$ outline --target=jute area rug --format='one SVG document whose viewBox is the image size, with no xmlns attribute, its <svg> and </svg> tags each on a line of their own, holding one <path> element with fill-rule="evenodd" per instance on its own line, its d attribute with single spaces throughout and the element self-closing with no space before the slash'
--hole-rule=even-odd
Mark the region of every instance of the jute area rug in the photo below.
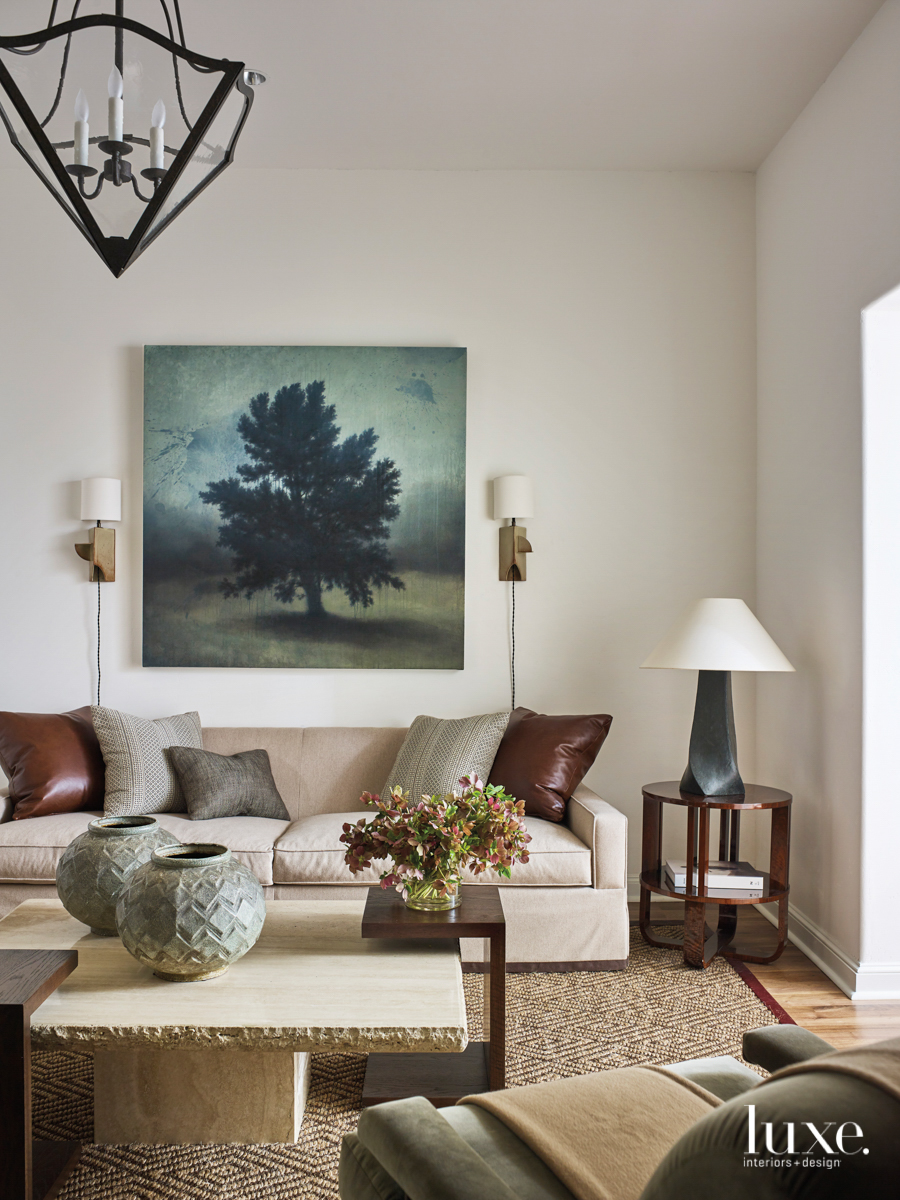
<svg viewBox="0 0 900 1200">
<path fill-rule="evenodd" d="M 679 952 L 649 948 L 634 930 L 629 967 L 623 972 L 511 975 L 507 979 L 507 1080 L 513 1086 L 645 1063 L 663 1064 L 689 1058 L 729 1053 L 739 1058 L 743 1031 L 779 1021 L 777 1005 L 770 1009 L 726 960 L 718 958 L 704 972 L 685 968 Z M 337 1167 L 342 1135 L 356 1128 L 366 1056 L 320 1054 L 313 1057 L 311 1092 L 299 1143 L 282 1145 L 117 1146 L 85 1144 L 82 1160 L 59 1197 L 68 1200 L 338 1200 Z M 34 1052 L 34 1133 L 37 1138 L 92 1140 L 92 1059 L 80 1053 Z M 480 1037 L 482 976 L 465 975 L 471 1039 Z"/>
</svg>

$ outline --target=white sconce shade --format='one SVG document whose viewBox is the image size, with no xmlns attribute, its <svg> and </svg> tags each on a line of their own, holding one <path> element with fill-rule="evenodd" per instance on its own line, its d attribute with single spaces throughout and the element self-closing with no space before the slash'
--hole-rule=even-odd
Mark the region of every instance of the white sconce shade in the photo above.
<svg viewBox="0 0 900 1200">
<path fill-rule="evenodd" d="M 509 475 L 496 478 L 493 482 L 493 516 L 495 520 L 527 518 L 534 516 L 534 506 L 533 487 L 531 479 L 523 475 Z"/>
<path fill-rule="evenodd" d="M 119 479 L 101 477 L 81 480 L 81 521 L 98 521 L 121 522 L 121 483 Z"/>
<path fill-rule="evenodd" d="M 794 671 L 793 667 L 742 599 L 706 598 L 691 603 L 644 662 L 641 668 L 694 669 L 704 671 L 763 671 L 786 672 Z"/>
</svg>

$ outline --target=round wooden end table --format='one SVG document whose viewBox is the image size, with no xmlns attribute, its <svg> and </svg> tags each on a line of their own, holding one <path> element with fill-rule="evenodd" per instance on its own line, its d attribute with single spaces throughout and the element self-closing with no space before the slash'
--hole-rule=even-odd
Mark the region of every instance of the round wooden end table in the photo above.
<svg viewBox="0 0 900 1200">
<path fill-rule="evenodd" d="M 750 964 L 775 962 L 784 949 L 788 925 L 789 866 L 791 793 L 759 785 L 747 785 L 744 793 L 728 796 L 701 796 L 682 791 L 677 780 L 646 785 L 643 791 L 642 855 L 639 925 L 644 940 L 655 947 L 682 948 L 685 964 L 704 968 L 720 952 Z M 772 810 L 769 870 L 763 873 L 763 891 L 750 896 L 735 888 L 730 895 L 722 891 L 708 892 L 706 882 L 709 860 L 710 813 L 719 810 L 719 860 L 738 863 L 741 813 L 752 810 Z M 777 946 L 772 954 L 766 957 L 742 953 L 731 947 L 737 923 L 737 906 L 762 904 L 778 902 Z M 662 855 L 663 806 L 668 804 L 688 808 L 686 862 L 695 868 L 687 873 L 685 888 L 676 888 L 666 876 Z M 651 897 L 653 893 L 685 902 L 683 940 L 661 937 L 651 933 Z M 711 931 L 705 921 L 706 905 L 718 905 L 718 926 Z"/>
</svg>

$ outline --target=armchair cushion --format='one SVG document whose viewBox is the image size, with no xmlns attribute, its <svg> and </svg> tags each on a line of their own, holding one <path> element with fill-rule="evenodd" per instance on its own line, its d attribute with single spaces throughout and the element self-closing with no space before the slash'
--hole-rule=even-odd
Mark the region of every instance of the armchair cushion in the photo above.
<svg viewBox="0 0 900 1200">
<path fill-rule="evenodd" d="M 750 1093 L 740 1095 L 696 1123 L 671 1149 L 654 1173 L 639 1200 L 777 1200 L 847 1200 L 851 1197 L 885 1197 L 896 1194 L 896 1183 L 900 1167 L 900 1145 L 896 1132 L 900 1125 L 900 1103 L 872 1085 L 852 1076 L 810 1072 L 765 1081 Z M 764 1141 L 766 1123 L 774 1123 L 777 1148 L 785 1148 L 785 1121 L 795 1122 L 798 1155 L 790 1166 L 744 1166 L 748 1148 L 748 1103 L 755 1105 L 756 1148 L 759 1160 L 783 1161 L 783 1156 L 769 1154 Z M 869 1152 L 827 1156 L 803 1123 L 812 1122 L 834 1149 L 834 1132 L 846 1122 L 856 1123 L 863 1131 L 863 1139 L 846 1143 L 855 1150 L 868 1147 Z M 829 1158 L 833 1165 L 830 1170 L 823 1162 Z"/>
<path fill-rule="evenodd" d="M 747 1091 L 760 1083 L 761 1077 L 729 1055 L 688 1060 L 673 1064 L 666 1064 L 666 1071 L 673 1073 L 691 1081 L 723 1100 L 728 1100 Z"/>
<path fill-rule="evenodd" d="M 466 1103 L 440 1109 L 440 1114 L 512 1189 L 520 1200 L 573 1200 L 572 1194 L 542 1160 L 502 1122 L 483 1108 Z"/>
<path fill-rule="evenodd" d="M 356 1134 L 348 1134 L 343 1138 L 339 1163 L 339 1191 L 341 1200 L 407 1200 L 405 1194 L 396 1182 L 388 1174 L 374 1155 L 365 1148 Z"/>
<path fill-rule="evenodd" d="M 420 1096 L 374 1106 L 362 1111 L 357 1136 L 362 1146 L 373 1155 L 410 1200 L 518 1200 L 517 1195 L 440 1115 L 430 1102 Z M 342 1200 L 352 1199 L 342 1193 Z"/>
<path fill-rule="evenodd" d="M 767 1071 L 774 1072 L 788 1066 L 833 1051 L 832 1046 L 812 1032 L 796 1024 L 787 1024 L 764 1027 L 746 1032 L 742 1040 L 742 1053 L 746 1060 L 761 1066 Z"/>
<path fill-rule="evenodd" d="M 576 1197 L 603 1200 L 637 1200 L 658 1163 L 693 1124 L 723 1102 L 689 1080 L 655 1067 L 632 1067 L 465 1097 L 461 1103 L 478 1105 L 503 1121 L 550 1169 Z"/>
</svg>

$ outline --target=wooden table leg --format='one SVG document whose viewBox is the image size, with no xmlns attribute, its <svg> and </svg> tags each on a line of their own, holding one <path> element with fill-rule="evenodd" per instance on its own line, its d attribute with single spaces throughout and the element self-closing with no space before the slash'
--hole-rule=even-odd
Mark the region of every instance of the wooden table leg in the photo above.
<svg viewBox="0 0 900 1200">
<path fill-rule="evenodd" d="M 695 967 L 702 967 L 706 965 L 704 959 L 707 936 L 705 916 L 705 901 L 693 899 L 685 900 L 683 951 L 684 962 L 688 965 Z"/>
<path fill-rule="evenodd" d="M 778 959 L 784 950 L 787 938 L 788 924 L 788 897 L 786 893 L 778 901 L 778 918 L 776 947 L 772 954 L 765 956 L 746 954 L 736 950 L 725 950 L 726 957 L 735 958 L 743 962 L 763 965 L 772 963 Z"/>
<path fill-rule="evenodd" d="M 78 1160 L 81 1150 L 80 1142 L 32 1142 L 30 1018 L 33 1012 L 77 966 L 77 951 L 15 949 L 0 951 L 0 1200 L 53 1200 Z"/>
<path fill-rule="evenodd" d="M 0 1197 L 4 1200 L 22 1200 L 30 1193 L 32 1171 L 29 1019 L 23 1015 L 21 1006 L 4 1005 L 0 1011 L 0 1111 L 3 1151 L 0 1157 Z"/>
<path fill-rule="evenodd" d="M 642 848 L 641 874 L 661 871 L 662 821 L 662 802 L 645 796 L 643 803 Z M 642 882 L 640 886 L 639 915 L 639 929 L 644 941 L 655 947 L 669 947 L 679 944 L 672 939 L 660 939 L 651 932 L 651 903 L 652 893 Z"/>
<path fill-rule="evenodd" d="M 717 927 L 718 939 L 718 951 L 720 952 L 733 941 L 735 935 L 737 923 L 737 906 L 722 904 L 719 908 Z"/>
<path fill-rule="evenodd" d="M 505 1088 L 505 993 L 506 969 L 505 926 L 501 926 L 490 936 L 490 972 L 486 977 L 489 981 L 489 1038 L 485 1048 L 487 1059 L 489 1086 L 490 1090 L 500 1090 Z"/>
</svg>

